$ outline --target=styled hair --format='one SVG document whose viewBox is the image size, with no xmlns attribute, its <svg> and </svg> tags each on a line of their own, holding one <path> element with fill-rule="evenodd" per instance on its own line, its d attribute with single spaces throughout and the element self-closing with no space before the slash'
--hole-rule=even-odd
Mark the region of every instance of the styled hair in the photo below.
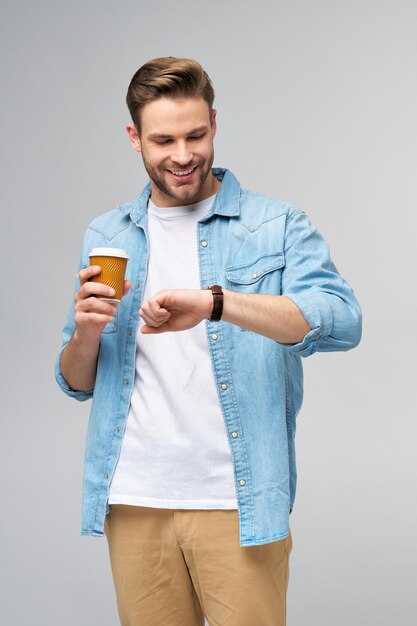
<svg viewBox="0 0 417 626">
<path fill-rule="evenodd" d="M 134 75 L 129 85 L 126 98 L 126 102 L 133 122 L 140 133 L 140 114 L 146 103 L 164 97 L 172 98 L 187 97 L 202 97 L 208 104 L 211 112 L 214 99 L 214 90 L 209 77 L 201 65 L 194 59 L 169 57 L 162 57 L 151 60 L 138 69 Z"/>
</svg>

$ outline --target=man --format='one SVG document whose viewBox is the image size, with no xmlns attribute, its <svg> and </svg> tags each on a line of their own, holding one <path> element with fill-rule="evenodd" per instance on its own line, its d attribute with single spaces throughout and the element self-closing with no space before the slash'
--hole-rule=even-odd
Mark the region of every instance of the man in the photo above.
<svg viewBox="0 0 417 626">
<path fill-rule="evenodd" d="M 131 145 L 141 155 L 150 180 L 138 199 L 94 220 L 86 231 L 75 299 L 63 332 L 63 349 L 57 362 L 57 381 L 67 394 L 81 400 L 93 399 L 86 446 L 82 534 L 107 536 L 121 625 L 202 626 L 205 615 L 210 625 L 245 626 L 284 626 L 291 540 L 288 521 L 294 500 L 296 477 L 294 443 L 296 416 L 302 403 L 302 357 L 318 351 L 347 350 L 357 345 L 361 332 L 361 313 L 353 294 L 332 263 L 326 243 L 303 212 L 291 206 L 245 190 L 230 171 L 212 167 L 216 117 L 213 88 L 205 71 L 195 61 L 170 57 L 152 60 L 137 71 L 128 89 L 127 100 L 133 123 L 126 125 Z M 124 296 L 118 307 L 99 298 L 114 295 L 112 288 L 88 280 L 101 269 L 88 266 L 88 252 L 95 246 L 122 247 L 129 254 Z"/>
</svg>

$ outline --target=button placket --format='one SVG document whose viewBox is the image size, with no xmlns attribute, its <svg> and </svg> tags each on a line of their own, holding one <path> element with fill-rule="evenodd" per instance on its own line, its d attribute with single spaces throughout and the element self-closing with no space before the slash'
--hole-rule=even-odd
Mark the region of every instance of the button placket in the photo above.
<svg viewBox="0 0 417 626">
<path fill-rule="evenodd" d="M 206 335 L 210 352 L 212 357 L 213 371 L 220 397 L 226 428 L 226 432 L 231 448 L 233 448 L 232 461 L 237 478 L 235 484 L 238 491 L 238 500 L 241 506 L 245 508 L 252 505 L 252 492 L 249 480 L 250 472 L 245 455 L 245 445 L 243 437 L 240 433 L 239 415 L 237 414 L 231 375 L 228 363 L 228 356 L 225 344 L 225 337 L 226 331 L 222 324 L 218 325 L 209 321 Z M 211 253 L 215 254 L 217 247 L 217 242 L 211 242 L 210 235 L 211 224 L 199 224 L 197 245 L 199 249 L 200 271 L 200 280 L 201 288 L 207 285 L 215 284 L 220 281 L 219 270 Z"/>
</svg>

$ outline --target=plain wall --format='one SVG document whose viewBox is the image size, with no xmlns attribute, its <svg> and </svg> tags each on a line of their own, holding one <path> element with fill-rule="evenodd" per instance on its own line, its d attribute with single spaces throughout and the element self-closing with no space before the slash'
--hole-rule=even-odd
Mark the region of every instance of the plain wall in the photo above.
<svg viewBox="0 0 417 626">
<path fill-rule="evenodd" d="M 1 314 L 1 495 L 0 622 L 6 626 L 115 626 L 118 622 L 105 540 L 80 537 L 82 461 L 89 404 L 72 401 L 60 392 L 53 378 L 53 365 L 60 346 L 60 331 L 71 300 L 83 231 L 93 217 L 137 196 L 147 178 L 139 156 L 131 149 L 123 126 L 130 120 L 124 100 L 129 80 L 138 67 L 155 55 L 194 56 L 205 66 L 215 85 L 218 116 L 215 165 L 230 167 L 244 186 L 293 203 L 305 210 L 330 244 L 335 264 L 353 287 L 364 311 L 364 336 L 360 347 L 349 353 L 317 354 L 305 361 L 305 402 L 298 421 L 298 495 L 291 521 L 294 541 L 289 592 L 288 626 L 406 626 L 414 624 L 417 608 L 415 582 L 417 505 L 416 492 L 415 321 L 416 317 L 415 274 L 417 84 L 417 4 L 410 0 L 302 0 L 247 3 L 231 0 L 166 2 L 17 0 L 1 4 L 1 262 L 3 282 Z"/>
</svg>

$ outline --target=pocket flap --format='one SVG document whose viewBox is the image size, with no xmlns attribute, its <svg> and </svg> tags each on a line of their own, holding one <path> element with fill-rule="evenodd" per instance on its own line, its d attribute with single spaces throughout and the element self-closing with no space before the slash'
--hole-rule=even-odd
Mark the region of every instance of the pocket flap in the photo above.
<svg viewBox="0 0 417 626">
<path fill-rule="evenodd" d="M 283 252 L 279 252 L 263 256 L 254 261 L 247 262 L 243 264 L 236 265 L 226 269 L 226 275 L 229 281 L 233 283 L 246 284 L 252 284 L 261 279 L 264 275 L 281 268 L 285 265 L 285 257 Z"/>
</svg>

